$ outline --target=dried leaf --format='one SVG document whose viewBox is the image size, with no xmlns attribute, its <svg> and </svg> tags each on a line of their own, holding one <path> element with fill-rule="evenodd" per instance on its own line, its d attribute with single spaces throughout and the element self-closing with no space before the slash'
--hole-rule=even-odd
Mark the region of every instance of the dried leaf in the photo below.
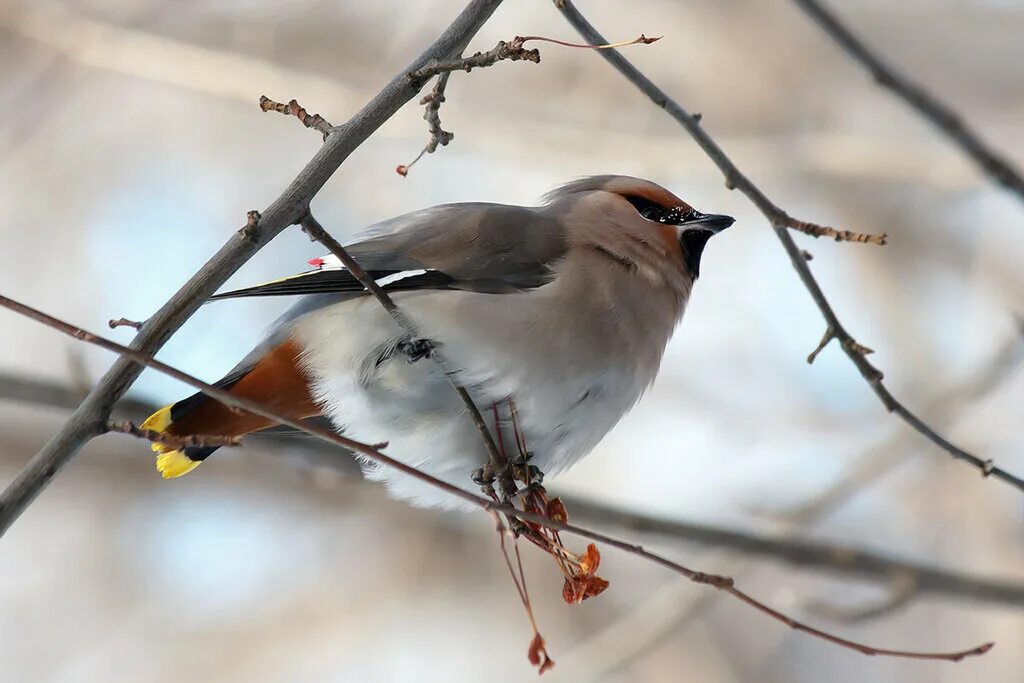
<svg viewBox="0 0 1024 683">
<path fill-rule="evenodd" d="M 596 575 L 581 574 L 572 578 L 566 578 L 563 585 L 562 594 L 563 600 L 568 604 L 578 604 L 587 599 L 598 595 L 605 591 L 610 585 L 608 581 Z"/>
<path fill-rule="evenodd" d="M 598 576 L 590 576 L 587 581 L 585 590 L 581 600 L 585 600 L 589 598 L 597 596 L 606 590 L 610 585 L 608 581 Z"/>
<path fill-rule="evenodd" d="M 564 505 L 560 498 L 552 498 L 548 503 L 547 510 L 549 519 L 563 524 L 568 522 L 568 516 Z"/>
<path fill-rule="evenodd" d="M 582 601 L 584 590 L 582 590 L 578 583 L 572 579 L 566 578 L 563 585 L 562 594 L 563 600 L 568 604 L 576 604 Z"/>
<path fill-rule="evenodd" d="M 545 648 L 545 642 L 540 633 L 536 633 L 530 645 L 528 653 L 528 658 L 531 664 L 538 667 L 538 674 L 542 674 L 549 669 L 554 667 L 555 663 L 548 654 Z"/>
<path fill-rule="evenodd" d="M 580 558 L 580 567 L 582 572 L 587 575 L 593 575 L 597 570 L 600 563 L 600 554 L 595 544 L 592 543 L 587 546 L 587 550 Z"/>
</svg>

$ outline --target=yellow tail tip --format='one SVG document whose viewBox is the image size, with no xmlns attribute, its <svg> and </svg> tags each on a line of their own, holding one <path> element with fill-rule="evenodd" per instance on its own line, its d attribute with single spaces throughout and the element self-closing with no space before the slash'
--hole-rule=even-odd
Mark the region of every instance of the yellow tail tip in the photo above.
<svg viewBox="0 0 1024 683">
<path fill-rule="evenodd" d="M 169 405 L 162 408 L 147 418 L 140 426 L 141 429 L 159 432 L 165 432 L 172 423 L 171 412 L 172 405 Z M 151 446 L 152 450 L 157 453 L 163 453 L 168 449 L 165 445 L 154 442 Z"/>
<path fill-rule="evenodd" d="M 170 479 L 180 477 L 196 468 L 202 462 L 198 460 L 192 460 L 183 452 L 179 450 L 161 452 L 156 459 L 156 467 L 164 479 Z M 160 444 L 154 444 L 155 447 Z"/>
</svg>

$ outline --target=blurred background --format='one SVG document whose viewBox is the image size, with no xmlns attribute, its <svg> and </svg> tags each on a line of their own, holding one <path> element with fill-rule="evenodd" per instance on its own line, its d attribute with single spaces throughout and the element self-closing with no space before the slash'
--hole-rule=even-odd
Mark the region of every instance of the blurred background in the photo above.
<svg viewBox="0 0 1024 683">
<path fill-rule="evenodd" d="M 421 107 L 412 102 L 353 154 L 313 203 L 319 218 L 338 238 L 395 214 L 438 203 L 473 200 L 529 204 L 559 182 L 588 173 L 623 173 L 652 178 L 705 210 L 736 215 L 737 226 L 710 244 L 687 318 L 670 345 L 658 383 L 587 460 L 549 484 L 552 491 L 664 518 L 782 538 L 800 538 L 854 546 L 970 576 L 1024 585 L 1024 507 L 1019 493 L 954 461 L 889 415 L 835 344 L 806 364 L 825 327 L 765 221 L 669 118 L 589 52 L 541 44 L 542 64 L 508 63 L 452 77 L 440 118 L 456 139 L 399 178 L 394 166 L 412 160 L 428 138 Z M 90 444 L 0 541 L 0 678 L 4 681 L 529 681 L 537 677 L 525 658 L 531 633 L 485 515 L 412 510 L 364 482 L 346 458 L 298 439 L 253 438 L 184 479 L 162 482 L 145 443 L 112 434 Z M 256 105 L 261 93 L 343 122 L 424 48 L 464 5 L 463 1 L 266 0 L 4 0 L 0 6 L 0 292 L 99 332 L 110 318 L 145 319 L 239 227 L 248 210 L 268 205 L 318 148 L 318 135 Z M 879 89 L 788 1 L 579 0 L 579 8 L 612 40 L 664 34 L 660 43 L 628 48 L 628 57 L 693 112 L 755 183 L 795 216 L 853 230 L 890 233 L 886 248 L 797 238 L 844 323 L 867 346 L 893 392 L 954 442 L 1017 473 L 1024 471 L 1021 424 L 1024 401 L 1024 211 L 927 124 Z M 678 539 L 619 530 L 598 520 L 591 524 L 642 543 L 688 565 L 734 575 L 748 591 L 804 620 L 879 646 L 936 650 L 999 642 L 991 654 L 956 665 L 865 657 L 801 635 L 721 595 L 606 547 L 601 572 L 612 588 L 579 607 L 561 603 L 559 575 L 548 557 L 522 546 L 536 616 L 557 665 L 545 681 L 1018 681 L 1024 679 L 1024 605 L 915 591 L 913 577 L 856 579 Z M 1011 158 L 1024 163 L 1024 5 L 996 0 L 847 0 L 831 4 L 867 41 L 950 103 Z M 6 484 L 54 432 L 113 357 L 5 312 L 0 319 L 0 483 Z M 265 298 L 202 308 L 159 354 L 164 361 L 212 381 L 229 369 L 289 302 Z M 474 51 L 519 34 L 577 39 L 549 1 L 507 0 L 470 46 Z M 241 286 L 296 272 L 322 250 L 291 229 L 249 262 L 228 285 Z M 130 393 L 127 417 L 191 391 L 149 371 Z M 131 329 L 108 332 L 127 343 Z"/>
</svg>

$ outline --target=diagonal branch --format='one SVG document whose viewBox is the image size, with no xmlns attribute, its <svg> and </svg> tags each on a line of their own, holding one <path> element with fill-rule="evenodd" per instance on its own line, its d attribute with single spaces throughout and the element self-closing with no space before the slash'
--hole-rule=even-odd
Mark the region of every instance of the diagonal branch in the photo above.
<svg viewBox="0 0 1024 683">
<path fill-rule="evenodd" d="M 817 0 L 792 0 L 830 37 L 854 60 L 867 69 L 878 85 L 890 91 L 905 102 L 924 118 L 930 122 L 961 148 L 990 178 L 1014 194 L 1024 203 L 1024 178 L 1015 166 L 982 140 L 978 134 L 954 110 L 934 96 L 923 87 L 898 71 L 876 54 L 845 26 L 841 21 Z"/>
<path fill-rule="evenodd" d="M 869 580 L 886 580 L 895 575 L 913 577 L 918 593 L 959 598 L 998 605 L 1024 605 L 1024 580 L 996 579 L 950 571 L 924 564 L 903 560 L 862 548 L 793 538 L 791 534 L 769 536 L 710 525 L 666 519 L 569 496 L 559 495 L 573 516 L 598 525 L 694 544 L 703 547 L 731 550 L 770 561 L 780 562 L 799 569 L 849 576 Z M 79 403 L 80 395 L 61 384 L 0 374 L 0 402 L 9 401 L 56 408 L 72 409 Z M 327 444 L 312 440 L 302 445 L 318 463 L 349 474 L 357 473 L 348 459 L 338 457 L 338 450 Z M 125 399 L 117 407 L 132 416 L 144 416 L 156 411 L 157 405 Z M 812 515 L 818 515 L 820 506 L 815 506 Z M 801 511 L 792 516 L 805 516 Z M 273 432 L 264 437 L 273 439 Z"/>
<path fill-rule="evenodd" d="M 418 92 L 421 86 L 408 78 L 408 74 L 434 61 L 454 58 L 462 53 L 469 41 L 497 8 L 503 0 L 471 0 L 454 22 L 412 64 L 397 75 L 366 105 L 346 123 L 333 129 L 322 146 L 287 188 L 263 213 L 259 221 L 251 221 L 240 230 L 147 321 L 132 343 L 132 349 L 151 357 L 221 285 L 272 238 L 304 216 L 310 201 L 353 151 Z M 4 491 L 0 499 L 0 536 L 4 533 L 34 499 L 89 440 L 104 431 L 111 409 L 138 377 L 143 368 L 125 357 L 116 361 L 61 429 Z"/>
<path fill-rule="evenodd" d="M 780 562 L 796 568 L 870 580 L 887 580 L 893 576 L 913 576 L 918 593 L 952 597 L 999 605 L 1024 606 L 1024 579 L 997 579 L 956 572 L 901 559 L 862 548 L 817 541 L 805 541 L 788 534 L 770 536 L 716 526 L 662 518 L 560 494 L 567 508 L 572 510 L 573 516 L 598 525 L 697 545 L 703 547 L 731 550 L 770 561 Z M 64 385 L 0 374 L 0 403 L 8 401 L 73 410 L 81 396 Z M 329 444 L 312 440 L 302 444 L 319 463 L 353 475 L 359 472 Z M 149 415 L 159 406 L 127 399 L 118 403 L 118 408 L 133 417 Z M 820 506 L 816 506 L 811 514 L 817 516 Z M 793 516 L 805 516 L 801 511 Z"/>
<path fill-rule="evenodd" d="M 956 459 L 966 462 L 986 477 L 990 476 L 1005 482 L 1024 492 L 1024 480 L 1000 467 L 953 444 L 895 399 L 883 383 L 883 374 L 865 358 L 866 348 L 858 343 L 843 326 L 810 270 L 807 260 L 788 231 L 797 221 L 774 203 L 740 171 L 726 154 L 701 126 L 698 118 L 691 114 L 651 81 L 616 50 L 608 49 L 599 54 L 658 106 L 663 109 L 679 123 L 723 173 L 728 188 L 740 190 L 766 217 L 790 258 L 793 266 L 825 320 L 827 331 L 822 346 L 832 339 L 839 341 L 843 350 L 873 390 L 888 411 L 897 415 L 913 428 Z M 555 4 L 574 28 L 591 44 L 606 44 L 605 39 L 568 0 L 555 0 Z"/>
<path fill-rule="evenodd" d="M 681 575 L 692 582 L 710 586 L 729 594 L 753 608 L 793 629 L 862 654 L 956 662 L 968 657 L 986 654 L 995 644 L 990 642 L 968 649 L 952 652 L 925 652 L 879 648 L 843 638 L 800 622 L 758 600 L 736 587 L 733 579 L 692 569 L 631 543 L 539 514 L 517 509 L 510 504 L 496 502 L 469 492 L 386 455 L 377 447 L 350 439 L 325 428 L 280 414 L 260 403 L 211 385 L 153 358 L 149 354 L 127 347 L 48 315 L 43 312 L 0 295 L 0 306 L 27 317 L 82 341 L 119 354 L 123 360 L 156 370 L 188 385 L 229 407 L 240 409 L 297 429 L 363 455 L 376 463 L 393 468 L 461 499 L 489 513 L 499 513 L 551 529 L 573 534 L 606 544 L 647 560 Z"/>
</svg>

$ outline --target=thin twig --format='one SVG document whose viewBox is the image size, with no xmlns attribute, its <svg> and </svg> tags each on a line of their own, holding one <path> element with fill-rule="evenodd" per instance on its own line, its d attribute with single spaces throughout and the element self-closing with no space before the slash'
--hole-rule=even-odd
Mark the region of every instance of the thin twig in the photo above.
<svg viewBox="0 0 1024 683">
<path fill-rule="evenodd" d="M 661 36 L 655 37 L 648 37 L 642 34 L 639 37 L 629 40 L 599 45 L 594 45 L 583 43 L 575 43 L 539 36 L 527 36 L 521 38 L 522 42 L 535 41 L 547 42 L 566 47 L 574 48 L 598 50 L 605 49 L 613 49 L 625 47 L 637 44 L 651 44 L 661 39 Z"/>
<path fill-rule="evenodd" d="M 693 582 L 711 586 L 729 594 L 766 615 L 787 625 L 791 628 L 863 654 L 905 658 L 956 661 L 988 652 L 995 644 L 987 643 L 964 650 L 952 652 L 924 652 L 878 648 L 849 640 L 799 622 L 741 591 L 729 577 L 701 572 L 687 567 L 637 545 L 567 523 L 560 522 L 543 515 L 517 509 L 510 504 L 495 502 L 457 487 L 387 455 L 371 445 L 352 440 L 325 428 L 278 413 L 260 403 L 206 383 L 153 358 L 148 354 L 94 334 L 4 296 L 0 295 L 0 307 L 6 308 L 80 340 L 121 355 L 123 359 L 158 371 L 190 386 L 225 405 L 237 408 L 295 428 L 361 454 L 378 464 L 390 467 L 459 498 L 490 513 L 499 513 L 543 526 L 590 539 L 646 559 L 681 575 Z"/>
<path fill-rule="evenodd" d="M 896 414 L 912 427 L 956 459 L 965 461 L 986 477 L 992 476 L 1024 492 L 1024 480 L 989 461 L 968 452 L 951 443 L 896 400 L 883 383 L 883 374 L 866 359 L 865 349 L 844 328 L 814 277 L 802 252 L 789 232 L 796 221 L 773 202 L 745 176 L 691 114 L 651 81 L 616 50 L 604 50 L 598 53 L 658 106 L 663 109 L 679 123 L 723 173 L 728 187 L 738 189 L 751 200 L 768 220 L 790 258 L 792 265 L 817 306 L 834 338 L 840 342 L 845 353 L 857 368 L 888 411 Z M 574 6 L 570 0 L 556 0 L 556 5 L 567 19 L 585 39 L 593 44 L 603 44 L 607 42 Z"/>
<path fill-rule="evenodd" d="M 847 28 L 839 19 L 816 0 L 794 0 L 795 4 L 814 20 L 850 57 L 867 69 L 878 85 L 888 90 L 904 101 L 960 147 L 989 177 L 1024 201 L 1024 178 L 1016 166 L 992 148 L 949 106 L 938 99 L 922 86 L 888 64 Z"/>
<path fill-rule="evenodd" d="M 126 434 L 155 443 L 165 445 L 175 449 L 183 449 L 189 447 L 232 447 L 241 445 L 241 436 L 207 435 L 194 434 L 190 435 L 175 435 L 142 428 L 129 421 L 116 422 L 112 421 L 107 424 L 109 431 Z"/>
<path fill-rule="evenodd" d="M 540 36 L 517 36 L 509 43 L 501 41 L 489 52 L 478 52 L 469 58 L 462 57 L 444 62 L 438 62 L 418 71 L 408 74 L 411 79 L 424 81 L 438 73 L 438 78 L 432 93 L 424 97 L 419 104 L 427 106 L 423 118 L 428 121 L 431 137 L 427 144 L 410 163 L 397 165 L 396 172 L 405 178 L 413 166 L 427 154 L 433 154 L 439 145 L 446 146 L 454 138 L 454 134 L 441 128 L 438 112 L 440 105 L 445 101 L 444 92 L 451 72 L 460 70 L 468 72 L 473 68 L 490 66 L 502 60 L 540 62 L 540 54 L 538 50 L 525 50 L 522 45 L 530 41 L 546 42 L 570 48 L 591 49 L 607 49 L 624 47 L 636 44 L 650 44 L 660 40 L 660 37 L 649 38 L 642 34 L 635 39 L 597 46 L 586 44 L 573 43 Z"/>
<path fill-rule="evenodd" d="M 427 146 L 427 153 L 433 153 L 438 145 L 445 146 L 454 138 L 454 134 L 441 128 L 439 113 L 440 106 L 445 100 L 445 91 L 451 72 L 439 75 L 431 92 L 420 100 L 420 104 L 425 106 L 424 118 L 428 123 L 431 139 Z"/>
<path fill-rule="evenodd" d="M 649 515 L 573 497 L 561 496 L 567 509 L 572 509 L 573 517 L 604 528 L 613 528 L 626 532 L 682 541 L 704 547 L 724 549 L 785 564 L 800 569 L 819 569 L 847 577 L 888 581 L 895 575 L 913 577 L 919 593 L 949 596 L 982 601 L 996 605 L 1024 605 L 1024 577 L 1001 579 L 969 577 L 927 564 L 900 559 L 859 547 L 793 538 L 788 534 L 771 536 Z M 824 511 L 814 510 L 816 516 Z"/>
<path fill-rule="evenodd" d="M 850 242 L 872 244 L 883 246 L 887 243 L 888 237 L 887 233 L 862 233 L 846 230 L 841 230 L 831 227 L 800 220 L 783 213 L 780 217 L 785 223 L 788 228 L 793 229 L 816 238 L 821 237 L 831 238 L 838 242 Z"/>
<path fill-rule="evenodd" d="M 277 102 L 262 94 L 259 99 L 259 106 L 263 112 L 274 111 L 282 114 L 294 116 L 306 127 L 320 132 L 325 140 L 332 131 L 334 127 L 319 114 L 310 114 L 293 98 L 286 104 Z"/>
<path fill-rule="evenodd" d="M 346 123 L 338 127 L 280 196 L 264 211 L 258 224 L 239 231 L 155 313 L 133 341 L 132 347 L 146 355 L 154 355 L 163 345 L 227 279 L 273 238 L 304 215 L 311 200 L 351 153 L 399 109 L 419 92 L 419 85 L 410 81 L 407 74 L 437 60 L 450 59 L 462 53 L 470 40 L 498 7 L 503 0 L 470 0 L 461 13 L 430 46 Z M 62 428 L 7 487 L 0 498 L 0 534 L 4 533 L 27 507 L 87 442 L 104 431 L 112 408 L 139 376 L 143 369 L 129 359 L 118 359 L 101 379 Z"/>
<path fill-rule="evenodd" d="M 453 140 L 455 134 L 442 129 L 439 114 L 440 105 L 445 101 L 445 91 L 451 72 L 445 72 L 438 76 L 431 93 L 421 99 L 420 104 L 425 106 L 424 118 L 428 123 L 430 139 L 421 152 L 408 164 L 399 165 L 395 170 L 399 175 L 406 177 L 410 169 L 426 154 L 431 154 L 436 151 L 438 146 L 445 146 Z"/>
<path fill-rule="evenodd" d="M 491 516 L 494 521 L 499 540 L 499 546 L 505 563 L 531 625 L 533 635 L 528 651 L 528 659 L 532 665 L 538 667 L 538 674 L 542 674 L 555 666 L 555 662 L 550 656 L 546 649 L 546 643 L 540 632 L 529 596 L 516 536 L 507 527 L 498 513 L 492 511 Z M 511 537 L 516 556 L 518 572 L 513 566 L 506 545 L 506 537 Z"/>
<path fill-rule="evenodd" d="M 872 486 L 895 468 L 909 461 L 909 456 L 918 454 L 907 441 L 911 433 L 900 430 L 873 446 L 847 467 L 844 475 L 810 499 L 788 509 L 775 511 L 759 506 L 754 513 L 761 518 L 773 518 L 788 524 L 817 519 L 833 511 L 857 494 Z M 985 397 L 992 394 L 1011 377 L 1024 360 L 1024 321 L 1018 320 L 1016 332 L 1004 342 L 988 362 L 972 374 L 969 381 L 946 392 L 925 405 L 921 413 L 931 421 L 943 421 L 949 418 L 955 406 L 970 402 L 979 402 Z"/>
<path fill-rule="evenodd" d="M 541 36 L 516 36 L 509 42 L 499 41 L 495 47 L 485 52 L 476 52 L 472 56 L 445 60 L 437 60 L 419 69 L 410 71 L 408 75 L 411 80 L 423 82 L 436 75 L 456 71 L 470 72 L 473 68 L 489 67 L 500 61 L 527 61 L 539 63 L 541 57 L 538 49 L 527 49 L 523 47 L 526 42 L 535 41 L 542 41 L 573 48 L 596 49 L 614 49 L 636 44 L 650 44 L 660 40 L 660 37 L 649 38 L 642 34 L 637 38 L 617 43 L 590 44 L 586 45 L 571 43 Z"/>
<path fill-rule="evenodd" d="M 833 328 L 828 327 L 822 337 L 821 340 L 815 349 L 807 356 L 807 364 L 813 364 L 817 357 L 824 349 L 835 337 Z"/>
<path fill-rule="evenodd" d="M 476 52 L 472 56 L 433 61 L 419 69 L 408 71 L 408 77 L 410 81 L 421 84 L 433 77 L 446 72 L 459 71 L 469 72 L 474 68 L 481 68 L 491 66 L 500 61 L 527 61 L 535 63 L 540 63 L 540 54 L 538 49 L 529 49 L 522 47 L 526 39 L 516 36 L 511 42 L 499 41 L 494 48 L 485 52 Z"/>
<path fill-rule="evenodd" d="M 136 330 L 141 330 L 144 323 L 131 320 L 122 317 L 117 319 L 111 319 L 108 321 L 108 325 L 111 329 L 115 329 L 119 327 L 130 327 Z"/>
<path fill-rule="evenodd" d="M 367 290 L 376 299 L 408 337 L 412 340 L 422 339 L 417 326 L 394 302 L 391 298 L 323 227 L 310 212 L 299 221 L 302 229 L 314 240 L 324 245 Z M 507 460 L 497 446 L 485 421 L 471 396 L 458 380 L 452 365 L 436 346 L 429 355 L 444 373 L 446 378 L 465 406 L 468 414 L 476 427 L 487 450 L 492 468 L 498 479 L 504 499 L 507 503 L 516 489 L 510 475 Z"/>
</svg>

